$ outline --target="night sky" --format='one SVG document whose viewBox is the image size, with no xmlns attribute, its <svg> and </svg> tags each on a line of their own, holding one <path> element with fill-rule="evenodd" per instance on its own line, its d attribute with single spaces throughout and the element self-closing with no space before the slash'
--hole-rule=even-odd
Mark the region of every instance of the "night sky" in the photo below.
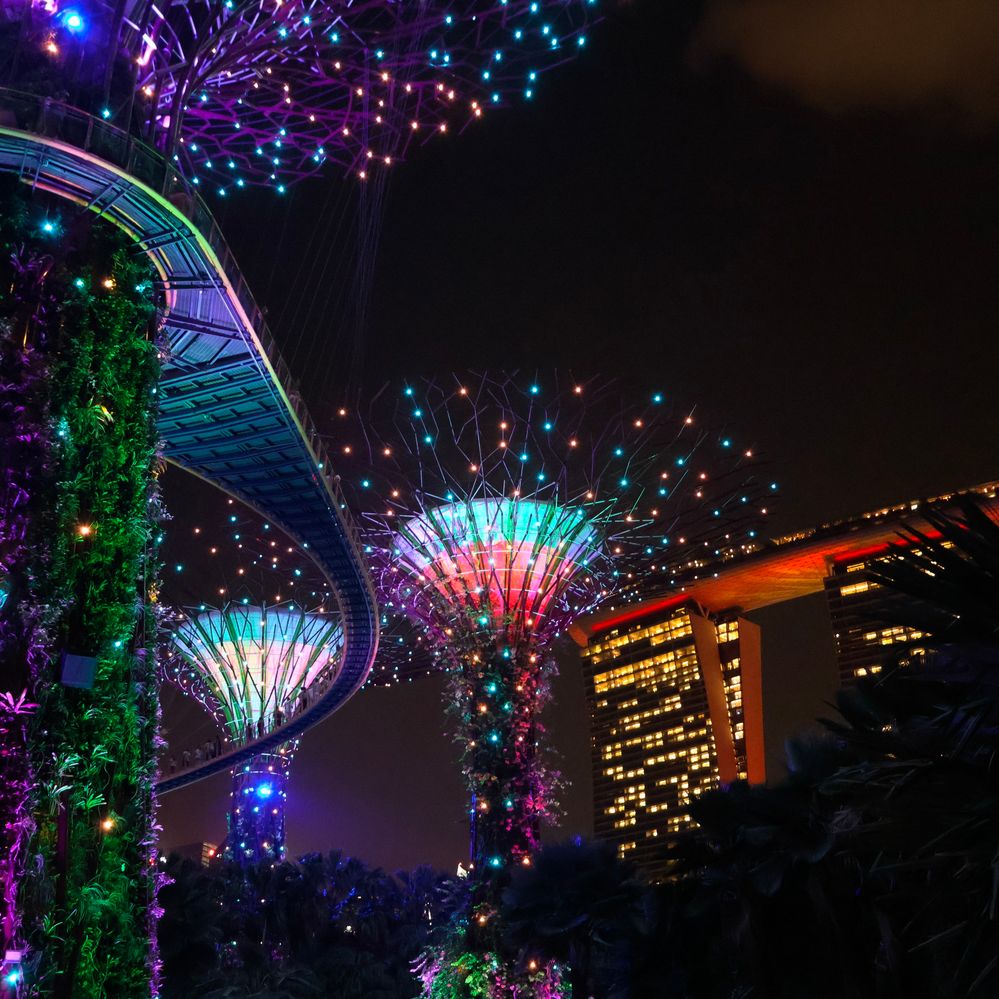
<svg viewBox="0 0 999 999">
<path fill-rule="evenodd" d="M 723 5 L 637 0 L 614 10 L 577 62 L 545 77 L 532 106 L 489 116 L 470 130 L 410 151 L 381 195 L 334 177 L 308 182 L 279 202 L 270 194 L 219 207 L 220 220 L 322 429 L 338 403 L 400 376 L 469 368 L 562 368 L 620 376 L 696 402 L 708 422 L 729 423 L 770 457 L 784 489 L 775 531 L 789 531 L 893 502 L 999 478 L 994 395 L 999 307 L 999 8 L 984 0 L 757 0 Z M 288 820 L 290 853 L 338 847 L 390 868 L 428 861 L 450 869 L 467 851 L 461 790 L 452 746 L 442 731 L 439 681 L 428 679 L 397 688 L 368 690 L 306 736 L 293 772 Z M 834 680 L 821 601 L 767 611 L 765 648 L 768 752 L 777 770 L 782 737 L 822 710 Z M 565 831 L 588 831 L 588 750 L 578 658 L 566 647 L 550 725 L 568 777 Z M 167 796 L 162 807 L 165 846 L 223 836 L 228 776 Z M 203 486 L 171 470 L 165 484 L 179 533 Z M 355 252 L 359 235 L 379 249 L 358 278 Z M 188 724 L 168 694 L 168 723 Z"/>
</svg>

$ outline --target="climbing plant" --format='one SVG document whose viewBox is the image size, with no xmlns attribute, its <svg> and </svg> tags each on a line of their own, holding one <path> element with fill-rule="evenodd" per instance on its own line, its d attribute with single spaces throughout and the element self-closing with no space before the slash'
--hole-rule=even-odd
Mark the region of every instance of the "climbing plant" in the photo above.
<svg viewBox="0 0 999 999">
<path fill-rule="evenodd" d="M 0 191 L 3 297 L 0 301 L 0 346 L 5 364 L 0 406 L 3 435 L 0 490 L 0 564 L 6 597 L 0 616 L 0 652 L 3 675 L 20 679 L 34 708 L 27 721 L 22 761 L 8 761 L 7 769 L 18 768 L 26 787 L 25 847 L 18 867 L 8 873 L 15 907 L 7 947 L 23 948 L 21 994 L 79 999 L 149 996 L 156 969 L 149 943 L 155 882 L 153 793 L 158 705 L 152 656 L 160 510 L 155 419 L 160 364 L 152 273 L 121 233 L 83 211 L 64 221 L 44 197 L 8 187 Z"/>
</svg>

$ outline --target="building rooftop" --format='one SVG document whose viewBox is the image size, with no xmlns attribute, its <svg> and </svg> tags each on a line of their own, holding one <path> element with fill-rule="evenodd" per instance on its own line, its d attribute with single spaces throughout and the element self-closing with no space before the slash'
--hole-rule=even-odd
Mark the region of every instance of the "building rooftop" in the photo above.
<svg viewBox="0 0 999 999">
<path fill-rule="evenodd" d="M 745 612 L 820 592 L 832 564 L 885 551 L 898 539 L 903 526 L 919 527 L 925 524 L 919 513 L 926 506 L 954 501 L 963 496 L 976 496 L 984 500 L 986 508 L 992 514 L 999 515 L 999 482 L 994 481 L 939 496 L 894 505 L 773 540 L 754 552 L 726 563 L 709 577 L 692 581 L 640 603 L 606 608 L 575 623 L 567 630 L 579 646 L 585 646 L 592 635 L 693 600 L 710 612 L 737 608 Z"/>
</svg>

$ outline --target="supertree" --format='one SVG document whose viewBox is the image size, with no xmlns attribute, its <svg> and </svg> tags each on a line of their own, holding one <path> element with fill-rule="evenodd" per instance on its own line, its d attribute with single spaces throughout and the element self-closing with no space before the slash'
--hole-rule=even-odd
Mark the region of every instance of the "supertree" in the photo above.
<svg viewBox="0 0 999 999">
<path fill-rule="evenodd" d="M 499 892 L 514 868 L 530 864 L 542 821 L 553 808 L 553 777 L 544 763 L 541 711 L 549 697 L 555 640 L 571 621 L 614 595 L 637 595 L 651 578 L 665 585 L 752 545 L 774 484 L 761 480 L 753 452 L 725 433 L 702 428 L 695 415 L 661 392 L 626 399 L 612 383 L 510 375 L 474 374 L 406 385 L 361 420 L 342 407 L 335 445 L 349 492 L 366 517 L 366 542 L 385 607 L 406 616 L 425 633 L 448 677 L 447 695 L 470 799 L 472 890 L 460 943 L 427 962 L 428 995 L 459 994 L 476 967 L 494 995 L 553 995 L 559 992 L 557 968 L 512 970 L 496 957 L 501 948 L 496 914 Z"/>
<path fill-rule="evenodd" d="M 166 659 L 166 675 L 182 690 L 198 699 L 214 715 L 231 743 L 252 742 L 267 732 L 277 730 L 316 694 L 316 688 L 330 682 L 335 672 L 342 643 L 342 629 L 336 616 L 309 612 L 292 605 L 273 607 L 232 604 L 223 608 L 196 610 L 179 623 L 172 635 L 174 654 Z M 282 860 L 285 853 L 285 809 L 289 771 L 299 740 L 294 739 L 237 765 L 234 770 L 225 855 L 244 864 Z M 221 738 L 195 750 L 209 756 L 222 751 Z"/>
<path fill-rule="evenodd" d="M 413 143 L 459 131 L 503 104 L 535 98 L 539 73 L 579 50 L 590 13 L 588 0 L 347 0 L 338 4 L 293 0 L 0 0 L 0 168 L 17 179 L 0 203 L 0 339 L 4 376 L 0 394 L 0 568 L 7 597 L 0 622 L 0 654 L 35 709 L 25 722 L 30 737 L 4 767 L 18 771 L 29 789 L 27 846 L 0 876 L 17 882 L 17 941 L 33 994 L 142 996 L 155 989 L 156 959 L 149 946 L 155 877 L 148 861 L 155 851 L 154 783 L 159 706 L 154 661 L 158 570 L 161 368 L 195 377 L 222 355 L 258 373 L 281 420 L 300 432 L 307 468 L 314 469 L 303 407 L 221 238 L 198 192 L 210 189 L 224 195 L 258 183 L 283 194 L 289 184 L 330 164 L 375 180 Z M 324 476 L 313 476 L 319 493 L 333 488 Z M 206 357 L 201 340 L 225 343 Z"/>
<path fill-rule="evenodd" d="M 221 194 L 259 182 L 283 192 L 288 184 L 331 163 L 365 180 L 373 169 L 389 167 L 413 143 L 468 127 L 496 107 L 533 100 L 543 71 L 565 61 L 586 44 L 588 24 L 595 19 L 596 0 L 350 0 L 337 4 L 319 0 L 116 0 L 112 3 L 52 0 L 6 0 L 2 8 L 10 24 L 12 77 L 66 95 L 144 138 L 179 163 L 194 183 L 210 182 Z"/>
</svg>

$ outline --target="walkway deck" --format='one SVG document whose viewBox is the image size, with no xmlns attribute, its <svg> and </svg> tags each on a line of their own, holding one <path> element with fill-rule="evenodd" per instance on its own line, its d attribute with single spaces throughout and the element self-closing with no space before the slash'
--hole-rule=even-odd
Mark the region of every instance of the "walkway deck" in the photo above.
<svg viewBox="0 0 999 999">
<path fill-rule="evenodd" d="M 160 391 L 159 427 L 167 459 L 245 502 L 303 546 L 328 580 L 343 616 L 345 639 L 342 665 L 335 680 L 316 703 L 276 731 L 213 760 L 164 777 L 157 790 L 168 791 L 213 774 L 298 735 L 344 703 L 366 680 L 377 648 L 378 620 L 376 600 L 356 532 L 315 429 L 215 221 L 192 187 L 162 157 L 118 129 L 79 110 L 32 96 L 0 89 L 0 172 L 15 173 L 27 184 L 67 200 L 119 226 L 146 253 L 158 273 L 166 305 L 165 330 L 169 345 Z"/>
</svg>

